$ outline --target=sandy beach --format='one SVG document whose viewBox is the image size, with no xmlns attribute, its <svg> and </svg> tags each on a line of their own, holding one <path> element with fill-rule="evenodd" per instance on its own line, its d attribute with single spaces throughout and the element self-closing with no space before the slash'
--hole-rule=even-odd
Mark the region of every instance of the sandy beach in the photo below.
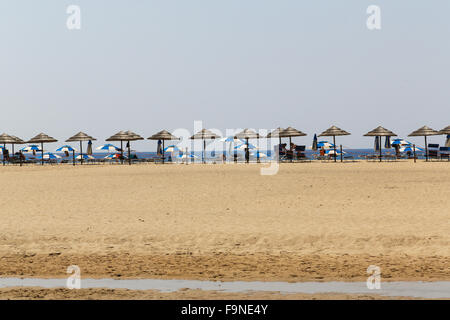
<svg viewBox="0 0 450 320">
<path fill-rule="evenodd" d="M 1 220 L 0 229 L 0 277 L 67 277 L 66 270 L 69 265 L 79 265 L 82 276 L 92 277 L 284 281 L 324 281 L 329 280 L 364 281 L 367 277 L 366 268 L 372 264 L 380 267 L 383 281 L 404 280 L 450 280 L 450 162 L 417 162 L 371 163 L 362 161 L 351 163 L 306 163 L 282 164 L 277 175 L 260 176 L 260 168 L 268 164 L 208 165 L 106 165 L 10 166 L 0 167 Z"/>
</svg>

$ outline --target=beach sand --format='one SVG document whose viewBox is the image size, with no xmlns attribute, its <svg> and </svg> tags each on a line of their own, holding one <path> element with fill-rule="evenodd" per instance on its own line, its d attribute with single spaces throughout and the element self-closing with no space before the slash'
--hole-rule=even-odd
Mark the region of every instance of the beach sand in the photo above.
<svg viewBox="0 0 450 320">
<path fill-rule="evenodd" d="M 14 288 L 0 288 L 0 300 L 84 300 L 98 299 L 107 300 L 213 300 L 337 300 L 381 300 L 395 300 L 399 299 L 404 300 L 420 300 L 415 298 L 403 297 L 395 297 L 365 294 L 341 294 L 337 293 L 317 294 L 282 294 L 278 292 L 260 292 L 230 293 L 214 291 L 191 290 L 187 289 L 174 292 L 164 292 L 148 290 L 105 289 L 87 289 L 71 290 L 66 288 L 48 289 L 30 287 L 26 288 L 16 287 Z"/>
<path fill-rule="evenodd" d="M 450 280 L 450 162 L 410 162 L 376 163 L 359 161 L 350 163 L 305 163 L 281 164 L 278 174 L 266 176 L 260 174 L 260 168 L 268 164 L 191 165 L 106 165 L 10 166 L 0 167 L 0 277 L 67 277 L 66 270 L 69 265 L 78 265 L 84 277 L 292 281 L 366 281 L 368 265 L 380 266 L 382 281 L 407 280 Z"/>
</svg>

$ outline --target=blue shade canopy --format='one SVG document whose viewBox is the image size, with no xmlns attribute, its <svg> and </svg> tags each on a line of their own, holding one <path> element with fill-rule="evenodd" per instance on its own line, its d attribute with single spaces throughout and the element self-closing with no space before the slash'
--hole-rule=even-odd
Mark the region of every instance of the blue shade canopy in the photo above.
<svg viewBox="0 0 450 320">
<path fill-rule="evenodd" d="M 73 148 L 73 147 L 68 145 L 64 145 L 54 151 L 59 152 L 77 152 L 77 149 Z"/>
<path fill-rule="evenodd" d="M 117 147 L 111 144 L 105 144 L 101 146 L 96 148 L 98 150 L 100 150 L 110 152 L 115 152 L 120 151 L 120 148 Z"/>
<path fill-rule="evenodd" d="M 40 153 L 41 149 L 38 145 L 30 145 L 21 149 L 22 152 L 31 152 L 36 151 L 34 152 L 39 151 Z"/>
</svg>

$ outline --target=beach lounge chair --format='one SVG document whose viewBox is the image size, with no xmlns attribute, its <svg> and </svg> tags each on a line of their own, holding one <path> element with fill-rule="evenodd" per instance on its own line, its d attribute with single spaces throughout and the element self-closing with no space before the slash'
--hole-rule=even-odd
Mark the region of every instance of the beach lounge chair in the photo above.
<svg viewBox="0 0 450 320">
<path fill-rule="evenodd" d="M 436 159 L 436 160 L 439 159 L 439 144 L 428 144 L 428 158 L 429 160 Z"/>
<path fill-rule="evenodd" d="M 450 161 L 450 147 L 440 147 L 440 158 L 441 160 L 445 160 L 445 159 L 449 161 Z"/>
</svg>

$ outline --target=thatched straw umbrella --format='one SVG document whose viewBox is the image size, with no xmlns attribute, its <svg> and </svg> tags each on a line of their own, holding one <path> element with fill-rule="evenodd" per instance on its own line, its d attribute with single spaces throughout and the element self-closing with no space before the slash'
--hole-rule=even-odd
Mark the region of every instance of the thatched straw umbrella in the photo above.
<svg viewBox="0 0 450 320">
<path fill-rule="evenodd" d="M 290 127 L 288 127 L 280 133 L 280 137 L 289 137 L 289 141 L 290 151 L 293 152 L 292 147 L 292 140 L 291 142 L 292 137 L 300 136 L 304 136 L 308 135 L 294 128 Z M 291 161 L 292 163 L 292 158 Z"/>
<path fill-rule="evenodd" d="M 6 149 L 6 144 L 14 144 L 16 140 L 11 136 L 5 133 L 4 133 L 0 135 L 0 144 L 3 144 L 4 149 Z M 5 165 L 5 157 L 3 152 L 2 159 L 3 165 Z"/>
<path fill-rule="evenodd" d="M 42 166 L 44 163 L 44 155 L 43 157 L 44 150 L 43 145 L 44 143 L 48 143 L 57 142 L 58 140 L 43 133 L 41 133 L 39 134 L 28 141 L 27 143 L 40 143 L 41 145 L 41 152 Z"/>
<path fill-rule="evenodd" d="M 131 166 L 131 147 L 130 142 L 132 141 L 143 140 L 145 139 L 141 136 L 131 131 L 127 131 L 125 132 L 129 137 L 128 141 L 127 139 L 128 153 L 128 157 L 129 163 Z"/>
<path fill-rule="evenodd" d="M 445 147 L 450 147 L 450 126 L 447 126 L 447 127 L 439 131 L 440 134 L 447 135 L 447 139 L 445 145 Z"/>
<path fill-rule="evenodd" d="M 424 136 L 425 142 L 425 151 L 426 161 L 428 161 L 428 153 L 427 136 L 437 135 L 441 134 L 439 132 L 427 126 L 423 126 L 410 134 L 407 136 Z"/>
<path fill-rule="evenodd" d="M 246 153 L 245 157 L 246 159 L 246 163 L 249 163 L 249 144 L 248 140 L 251 139 L 258 139 L 260 138 L 259 134 L 252 130 L 248 129 L 244 129 L 244 130 L 237 134 L 236 134 L 234 138 L 237 139 L 245 139 L 247 148 L 246 149 Z M 257 159 L 258 163 L 260 161 L 259 156 L 259 152 L 257 152 Z"/>
<path fill-rule="evenodd" d="M 350 135 L 351 134 L 335 126 L 331 126 L 331 127 L 320 134 L 319 137 L 324 136 L 331 136 L 333 137 L 334 153 L 334 159 L 335 163 L 337 161 L 336 152 L 336 148 L 335 137 L 338 136 Z"/>
<path fill-rule="evenodd" d="M 66 140 L 66 142 L 74 142 L 79 141 L 80 145 L 80 155 L 83 155 L 82 144 L 83 141 L 95 141 L 96 139 L 91 136 L 87 135 L 86 133 L 80 132 Z M 73 151 L 73 161 L 75 165 L 75 154 Z M 81 156 L 80 159 L 80 163 L 83 164 L 83 156 Z"/>
<path fill-rule="evenodd" d="M 147 138 L 147 139 L 152 140 L 161 140 L 162 142 L 162 146 L 163 154 L 162 161 L 164 164 L 165 160 L 164 153 L 165 141 L 168 140 L 168 141 L 173 140 L 179 140 L 179 138 L 173 135 L 169 132 L 166 130 L 162 130 L 155 134 Z"/>
<path fill-rule="evenodd" d="M 381 126 L 378 126 L 378 127 L 367 133 L 364 136 L 378 137 L 379 139 L 379 149 L 380 163 L 382 160 L 382 147 L 381 140 L 383 136 L 385 137 L 389 137 L 396 136 L 398 135 L 389 130 Z"/>
<path fill-rule="evenodd" d="M 211 140 L 220 138 L 220 136 L 207 129 L 203 129 L 189 138 L 191 139 L 199 139 L 203 141 L 202 161 L 204 163 L 206 163 L 205 154 L 206 144 L 206 140 Z"/>
<path fill-rule="evenodd" d="M 280 161 L 280 154 L 281 138 L 280 133 L 285 130 L 284 129 L 280 127 L 276 128 L 278 129 L 275 129 L 268 134 L 267 134 L 266 138 L 268 139 L 275 138 L 279 138 L 279 145 L 277 154 L 278 156 L 278 161 Z"/>
</svg>

